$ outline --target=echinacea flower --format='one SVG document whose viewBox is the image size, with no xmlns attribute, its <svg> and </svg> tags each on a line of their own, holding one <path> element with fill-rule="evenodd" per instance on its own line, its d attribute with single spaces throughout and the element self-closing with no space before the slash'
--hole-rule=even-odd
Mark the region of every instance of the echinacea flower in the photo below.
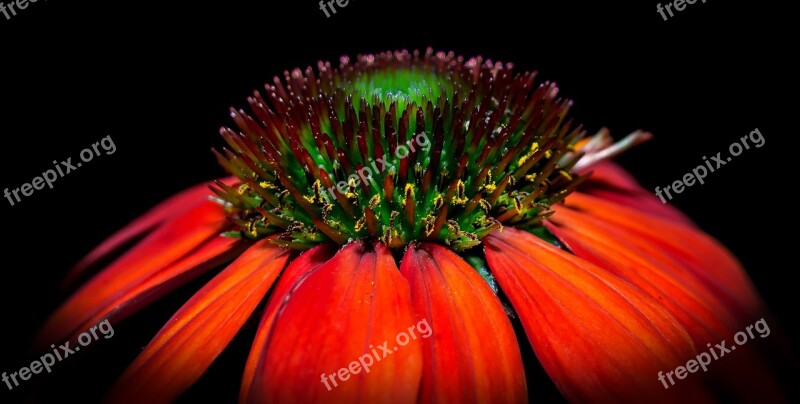
<svg viewBox="0 0 800 404">
<path fill-rule="evenodd" d="M 641 188 L 629 174 L 606 160 L 651 136 L 638 131 L 616 144 L 605 130 L 590 138 L 567 117 L 572 102 L 560 98 L 554 83 L 535 84 L 535 73 L 515 73 L 511 64 L 430 52 L 392 52 L 341 59 L 338 66 L 320 62 L 315 69 L 294 69 L 248 99 L 252 114 L 231 109 L 238 130 L 223 128 L 220 133 L 229 147 L 215 154 L 230 177 L 189 189 L 157 206 L 92 251 L 70 274 L 70 280 L 138 235 L 144 238 L 80 288 L 48 320 L 40 337 L 42 346 L 72 337 L 106 318 L 115 323 L 202 273 L 230 263 L 178 310 L 123 374 L 108 395 L 108 402 L 156 403 L 173 401 L 200 377 L 262 303 L 266 303 L 243 375 L 239 402 L 524 402 L 537 395 L 526 388 L 525 368 L 509 314 L 518 318 L 542 367 L 568 401 L 634 401 L 707 400 L 746 392 L 741 377 L 769 392 L 771 379 L 759 357 L 744 348 L 735 355 L 742 367 L 708 376 L 696 374 L 667 389 L 655 376 L 685 363 L 708 345 L 722 341 L 763 315 L 764 306 L 739 263 L 727 250 L 680 213 Z M 325 378 L 423 319 L 432 328 L 431 338 L 416 338 L 384 356 L 381 362 L 326 387 Z"/>
</svg>

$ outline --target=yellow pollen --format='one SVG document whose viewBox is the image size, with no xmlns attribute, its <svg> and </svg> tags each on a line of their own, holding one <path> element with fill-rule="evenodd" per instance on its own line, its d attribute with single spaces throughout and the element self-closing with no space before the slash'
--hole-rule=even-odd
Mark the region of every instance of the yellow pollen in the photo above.
<svg viewBox="0 0 800 404">
<path fill-rule="evenodd" d="M 518 166 L 522 166 L 534 153 L 538 150 L 539 146 L 538 142 L 533 142 L 530 148 L 527 153 L 526 153 L 521 157 L 519 158 L 518 162 Z"/>
<path fill-rule="evenodd" d="M 410 183 L 406 183 L 404 190 L 405 196 L 406 196 L 402 201 L 403 206 L 406 206 L 408 198 L 413 196 L 414 189 L 414 185 Z"/>
<path fill-rule="evenodd" d="M 434 199 L 434 208 L 435 210 L 439 210 L 443 205 L 444 204 L 444 200 L 442 196 L 441 195 L 437 195 Z"/>
<path fill-rule="evenodd" d="M 354 226 L 354 230 L 357 232 L 360 232 L 364 227 L 366 223 L 366 217 L 363 216 L 359 219 L 358 219 Z"/>
<path fill-rule="evenodd" d="M 378 194 L 376 194 L 370 199 L 368 207 L 373 208 L 377 206 L 381 201 L 380 195 Z"/>
<path fill-rule="evenodd" d="M 423 220 L 425 224 L 425 230 L 426 236 L 430 236 L 433 232 L 435 224 L 435 217 L 431 215 L 427 215 Z"/>
</svg>

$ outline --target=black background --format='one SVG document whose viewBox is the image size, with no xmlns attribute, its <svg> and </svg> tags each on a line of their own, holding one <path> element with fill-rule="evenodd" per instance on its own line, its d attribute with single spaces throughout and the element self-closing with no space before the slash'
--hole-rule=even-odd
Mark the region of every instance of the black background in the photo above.
<svg viewBox="0 0 800 404">
<path fill-rule="evenodd" d="M 789 335 L 797 336 L 794 313 L 797 284 L 791 280 L 796 266 L 795 135 L 796 88 L 794 83 L 797 42 L 790 39 L 790 25 L 782 21 L 791 12 L 768 3 L 696 2 L 665 23 L 656 11 L 656 1 L 627 5 L 505 1 L 463 2 L 417 1 L 383 3 L 355 0 L 328 19 L 313 0 L 245 5 L 226 3 L 171 5 L 155 2 L 62 2 L 39 0 L 8 21 L 0 14 L 0 119 L 2 188 L 16 188 L 61 161 L 109 135 L 115 140 L 116 154 L 102 156 L 13 207 L 1 200 L 2 246 L 0 371 L 14 372 L 39 356 L 26 350 L 38 326 L 67 295 L 57 285 L 68 269 L 101 240 L 160 200 L 187 186 L 222 175 L 209 150 L 222 144 L 216 129 L 231 124 L 226 109 L 246 106 L 245 97 L 283 70 L 349 54 L 428 47 L 512 62 L 521 70 L 539 70 L 541 78 L 557 81 L 563 95 L 576 101 L 573 116 L 592 132 L 606 125 L 617 139 L 639 128 L 654 132 L 656 140 L 618 159 L 649 189 L 667 185 L 757 127 L 766 138 L 766 146 L 746 152 L 672 201 L 738 255 Z M 92 344 L 96 348 L 56 365 L 52 376 L 36 375 L 11 393 L 0 384 L 0 402 L 16 402 L 37 397 L 46 403 L 77 396 L 94 402 L 179 306 L 208 278 L 186 286 L 129 321 L 115 326 L 115 337 Z M 250 324 L 183 401 L 233 402 L 254 328 Z M 554 389 L 534 369 L 530 397 L 556 398 Z M 794 381 L 786 369 L 784 379 Z"/>
</svg>

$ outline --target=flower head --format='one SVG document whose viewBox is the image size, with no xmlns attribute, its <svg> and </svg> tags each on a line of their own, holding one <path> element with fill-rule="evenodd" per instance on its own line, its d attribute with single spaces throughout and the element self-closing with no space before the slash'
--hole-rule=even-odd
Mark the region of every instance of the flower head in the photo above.
<svg viewBox="0 0 800 404">
<path fill-rule="evenodd" d="M 551 213 L 550 206 L 566 197 L 585 177 L 569 172 L 580 157 L 571 147 L 582 133 L 566 119 L 571 102 L 557 98 L 559 89 L 551 82 L 535 86 L 535 73 L 515 74 L 511 65 L 458 58 L 452 54 L 399 52 L 362 56 L 353 62 L 343 57 L 338 68 L 320 62 L 317 71 L 295 69 L 266 88 L 266 98 L 257 92 L 248 101 L 255 117 L 248 116 L 243 110 L 230 112 L 240 131 L 222 128 L 221 132 L 230 149 L 217 154 L 221 164 L 241 181 L 237 188 L 220 184 L 216 192 L 244 237 L 258 239 L 279 233 L 273 242 L 302 250 L 328 241 L 342 245 L 357 239 L 374 239 L 393 249 L 401 249 L 413 241 L 432 241 L 462 252 L 478 245 L 485 236 L 506 224 L 525 229 L 535 228 Z"/>
<path fill-rule="evenodd" d="M 135 236 L 147 233 L 143 240 L 86 283 L 48 320 L 40 339 L 43 345 L 68 337 L 105 318 L 118 322 L 144 305 L 219 264 L 233 261 L 182 307 L 146 347 L 109 393 L 109 402 L 165 402 L 173 400 L 200 378 L 263 300 L 267 301 L 243 376 L 239 402 L 525 402 L 528 394 L 518 340 L 507 313 L 518 318 L 542 366 L 565 397 L 574 401 L 709 399 L 720 387 L 738 388 L 726 372 L 711 381 L 700 375 L 665 389 L 655 376 L 684 363 L 707 345 L 725 339 L 758 316 L 763 305 L 736 259 L 675 209 L 661 204 L 618 167 L 605 160 L 651 136 L 639 131 L 615 144 L 605 129 L 590 138 L 567 117 L 571 102 L 560 98 L 554 83 L 536 84 L 535 73 L 517 73 L 510 64 L 429 51 L 423 52 L 387 52 L 289 72 L 249 98 L 250 112 L 230 110 L 238 129 L 222 128 L 227 147 L 215 154 L 231 176 L 187 190 L 153 209 L 94 250 L 70 275 L 70 280 Z M 736 357 L 748 365 L 750 379 L 770 389 L 771 379 L 756 355 L 743 351 Z"/>
</svg>

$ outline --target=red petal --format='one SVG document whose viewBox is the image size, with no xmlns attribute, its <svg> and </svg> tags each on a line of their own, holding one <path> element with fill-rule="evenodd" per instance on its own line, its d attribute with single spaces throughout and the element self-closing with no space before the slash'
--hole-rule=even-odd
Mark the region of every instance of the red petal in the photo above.
<svg viewBox="0 0 800 404">
<path fill-rule="evenodd" d="M 271 294 L 270 300 L 260 322 L 246 366 L 242 382 L 239 402 L 243 404 L 250 401 L 251 387 L 253 383 L 257 366 L 264 357 L 265 350 L 276 318 L 292 294 L 299 285 L 299 281 L 318 268 L 334 256 L 336 246 L 332 244 L 325 244 L 307 251 L 291 262 L 287 268 L 281 273 L 281 278 Z"/>
<path fill-rule="evenodd" d="M 590 216 L 558 207 L 557 212 L 549 221 L 560 226 L 548 225 L 548 227 L 574 254 L 591 262 L 639 288 L 651 297 L 658 300 L 681 324 L 689 333 L 696 345 L 701 347 L 710 341 L 718 342 L 728 335 L 735 325 L 734 315 L 698 280 L 677 262 L 656 248 L 649 248 L 641 243 L 641 239 L 625 231 L 613 226 L 602 226 Z"/>
<path fill-rule="evenodd" d="M 268 238 L 256 243 L 199 291 L 173 316 L 121 377 L 107 398 L 108 403 L 150 403 L 171 402 L 199 378 L 228 344 L 261 301 L 288 260 L 289 250 L 273 245 Z"/>
<path fill-rule="evenodd" d="M 610 161 L 604 161 L 595 165 L 589 170 L 592 174 L 588 181 L 601 184 L 621 190 L 633 192 L 641 188 L 635 178 L 629 173 L 623 169 L 617 164 Z"/>
<path fill-rule="evenodd" d="M 627 230 L 643 240 L 641 244 L 649 244 L 672 257 L 685 267 L 723 302 L 728 307 L 734 310 L 740 321 L 740 325 L 748 324 L 759 318 L 763 310 L 763 304 L 741 265 L 726 248 L 709 236 L 693 227 L 667 220 L 591 196 L 574 192 L 568 199 L 565 206 L 585 213 L 610 226 L 616 226 Z"/>
<path fill-rule="evenodd" d="M 560 250 L 528 233 L 509 228 L 496 232 L 484 239 L 486 256 L 493 273 L 519 315 L 531 343 L 544 368 L 569 401 L 629 402 L 664 401 L 679 399 L 705 400 L 705 393 L 699 387 L 699 379 L 684 380 L 667 391 L 657 377 L 659 371 L 668 372 L 696 355 L 690 337 L 674 318 L 655 301 L 631 286 L 590 263 Z"/>
<path fill-rule="evenodd" d="M 431 330 L 435 330 L 435 338 L 422 338 L 424 366 L 420 397 L 421 403 L 446 402 L 488 402 L 517 403 L 527 402 L 525 375 L 518 344 L 514 331 L 499 300 L 476 270 L 453 252 L 438 245 L 426 243 L 408 248 L 401 264 L 401 272 L 408 280 L 411 287 L 411 297 L 424 332 L 430 337 Z"/>
<path fill-rule="evenodd" d="M 118 298 L 105 304 L 97 309 L 90 319 L 77 328 L 70 339 L 74 339 L 78 333 L 106 319 L 114 323 L 118 322 L 124 319 L 190 280 L 209 270 L 229 262 L 236 258 L 240 253 L 246 249 L 247 244 L 235 239 L 216 237 L 177 262 L 163 269 L 146 281 L 125 293 Z"/>
<path fill-rule="evenodd" d="M 663 218 L 683 223 L 687 225 L 693 226 L 693 222 L 681 212 L 669 204 L 665 204 L 651 192 L 642 188 L 638 183 L 635 178 L 615 163 L 607 161 L 598 164 L 591 169 L 592 173 L 589 179 L 578 187 L 578 191 L 592 195 L 647 213 L 663 217 Z"/>
<path fill-rule="evenodd" d="M 179 216 L 184 212 L 204 202 L 212 193 L 208 188 L 212 181 L 194 186 L 175 195 L 155 206 L 97 246 L 70 270 L 63 282 L 63 286 L 67 287 L 83 274 L 88 267 L 131 240 L 162 223 Z M 229 184 L 235 181 L 235 176 L 220 180 Z"/>
<path fill-rule="evenodd" d="M 218 204 L 206 201 L 180 217 L 162 226 L 92 279 L 65 302 L 48 320 L 41 333 L 37 343 L 42 347 L 64 339 L 75 333 L 84 331 L 81 327 L 105 308 L 125 297 L 157 275 L 166 274 L 171 276 L 157 278 L 163 280 L 175 275 L 177 271 L 167 272 L 163 270 L 219 234 L 226 224 L 225 214 Z M 211 255 L 202 250 L 203 255 Z"/>
<path fill-rule="evenodd" d="M 415 324 L 408 285 L 398 271 L 390 251 L 383 245 L 368 246 L 359 241 L 346 246 L 332 259 L 305 277 L 286 301 L 274 322 L 257 368 L 248 401 L 253 403 L 272 402 L 308 403 L 367 402 L 414 403 L 417 397 L 422 365 L 420 341 L 412 339 L 404 346 L 399 346 L 394 338 Z M 333 380 L 323 378 L 334 373 Z M 379 346 L 387 346 L 388 352 L 383 351 Z M 365 369 L 358 360 L 364 360 Z"/>
<path fill-rule="evenodd" d="M 731 312 L 691 273 L 658 248 L 635 234 L 582 213 L 563 208 L 557 208 L 557 213 L 549 220 L 560 227 L 548 224 L 548 228 L 578 256 L 590 261 L 636 286 L 661 303 L 684 327 L 692 337 L 696 347 L 703 351 L 708 345 L 731 339 L 740 329 L 740 325 Z M 735 392 L 736 396 L 746 401 L 757 401 L 772 398 L 766 401 L 781 400 L 779 389 L 769 368 L 753 349 L 753 345 L 740 347 L 734 358 L 725 358 L 728 363 L 711 368 L 711 376 L 722 382 L 725 393 Z"/>
</svg>

